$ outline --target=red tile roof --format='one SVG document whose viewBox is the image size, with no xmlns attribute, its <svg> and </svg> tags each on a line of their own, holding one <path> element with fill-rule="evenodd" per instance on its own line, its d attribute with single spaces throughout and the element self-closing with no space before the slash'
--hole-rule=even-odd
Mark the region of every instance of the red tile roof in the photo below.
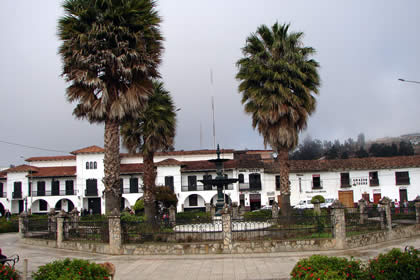
<svg viewBox="0 0 420 280">
<path fill-rule="evenodd" d="M 156 151 L 155 156 L 169 156 L 188 155 L 214 155 L 216 158 L 216 150 L 197 150 L 185 151 L 181 150 L 181 151 L 161 152 L 157 152 Z M 123 153 L 122 152 L 121 157 L 142 157 L 142 154 L 140 153 L 133 154 L 129 153 Z M 225 153 L 232 153 L 235 151 L 232 149 L 223 149 L 225 150 L 221 150 L 222 155 Z"/>
<path fill-rule="evenodd" d="M 215 164 L 206 160 L 202 160 L 204 161 L 183 161 L 182 164 L 183 166 L 182 171 L 211 171 L 216 170 L 216 168 Z M 224 163 L 224 169 L 233 169 L 237 167 L 237 163 L 239 163 L 235 160 L 229 160 L 225 162 Z"/>
<path fill-rule="evenodd" d="M 377 158 L 373 157 L 367 158 L 356 158 L 332 160 L 289 160 L 290 168 L 290 172 L 307 172 L 330 171 L 353 170 L 366 170 L 387 169 L 420 167 L 420 156 L 401 156 L 397 157 L 387 157 Z M 279 173 L 279 165 L 273 161 L 264 165 L 267 173 Z"/>
<path fill-rule="evenodd" d="M 6 179 L 7 175 L 8 174 L 2 171 L 0 171 L 0 179 Z"/>
<path fill-rule="evenodd" d="M 76 158 L 76 156 L 74 155 L 69 155 L 67 156 L 56 156 L 38 157 L 33 157 L 26 159 L 27 162 L 40 161 L 51 161 L 68 160 L 75 160 Z"/>
<path fill-rule="evenodd" d="M 179 161 L 172 158 L 168 159 L 166 159 L 162 161 L 155 163 L 155 166 L 178 166 L 183 164 Z"/>
<path fill-rule="evenodd" d="M 74 166 L 67 166 L 65 167 L 44 167 L 38 168 L 38 170 L 30 175 L 27 176 L 33 178 L 42 177 L 71 177 L 76 176 L 76 167 Z"/>
<path fill-rule="evenodd" d="M 98 146 L 92 146 L 84 148 L 71 152 L 71 154 L 77 155 L 78 154 L 91 154 L 100 153 L 104 153 L 104 149 Z"/>
<path fill-rule="evenodd" d="M 37 167 L 24 164 L 25 165 L 21 165 L 4 170 L 2 171 L 5 173 L 10 173 L 27 172 L 33 172 L 38 171 L 39 168 Z"/>
<path fill-rule="evenodd" d="M 121 164 L 120 167 L 120 174 L 134 174 L 143 173 L 143 164 Z"/>
</svg>

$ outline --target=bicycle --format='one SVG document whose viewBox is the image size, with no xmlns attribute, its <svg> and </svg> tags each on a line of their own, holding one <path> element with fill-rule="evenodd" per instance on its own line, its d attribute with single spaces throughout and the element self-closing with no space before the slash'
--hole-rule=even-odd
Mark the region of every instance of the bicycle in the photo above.
<svg viewBox="0 0 420 280">
<path fill-rule="evenodd" d="M 16 254 L 4 259 L 0 259 L 0 264 L 7 265 L 12 268 L 14 268 L 16 263 L 20 262 L 19 261 L 19 255 Z"/>
</svg>

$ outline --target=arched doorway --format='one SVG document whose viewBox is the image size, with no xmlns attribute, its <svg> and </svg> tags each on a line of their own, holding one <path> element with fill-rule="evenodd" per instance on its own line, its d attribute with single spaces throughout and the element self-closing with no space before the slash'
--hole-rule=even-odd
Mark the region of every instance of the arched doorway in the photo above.
<svg viewBox="0 0 420 280">
<path fill-rule="evenodd" d="M 49 208 L 49 206 L 46 200 L 40 199 L 38 199 L 33 202 L 31 206 L 31 212 L 34 213 L 47 213 Z"/>
<path fill-rule="evenodd" d="M 55 208 L 56 211 L 64 210 L 65 212 L 69 212 L 73 210 L 74 209 L 74 205 L 72 201 L 68 199 L 61 199 L 56 203 Z"/>
<path fill-rule="evenodd" d="M 201 196 L 197 194 L 191 194 L 185 199 L 184 204 L 184 211 L 201 211 L 205 212 L 206 211 L 205 202 L 204 198 Z"/>
<path fill-rule="evenodd" d="M 4 217 L 5 213 L 5 208 L 1 202 L 0 205 L 0 212 L 2 217 Z"/>
<path fill-rule="evenodd" d="M 225 199 L 225 202 L 229 205 L 233 204 L 232 203 L 231 199 L 228 194 L 226 194 L 224 195 Z M 215 206 L 217 202 L 217 194 L 213 196 L 210 202 L 211 204 L 211 205 Z"/>
</svg>

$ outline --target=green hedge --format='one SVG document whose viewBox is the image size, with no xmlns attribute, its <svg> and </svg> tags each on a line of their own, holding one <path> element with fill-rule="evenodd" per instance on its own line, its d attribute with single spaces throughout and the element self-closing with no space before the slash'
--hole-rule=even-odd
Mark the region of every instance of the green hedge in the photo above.
<svg viewBox="0 0 420 280">
<path fill-rule="evenodd" d="M 110 276 L 108 272 L 102 267 L 95 263 L 92 263 L 86 260 L 77 259 L 73 259 L 65 258 L 67 259 L 52 262 L 38 268 L 38 270 L 32 274 L 33 280 L 66 280 L 70 279 L 97 280 L 108 280 Z"/>
<path fill-rule="evenodd" d="M 194 211 L 187 211 L 185 212 L 180 212 L 176 214 L 176 221 L 179 222 L 181 221 L 186 222 L 190 221 L 191 222 L 196 222 L 203 221 L 203 222 L 212 220 L 211 215 L 212 214 L 208 212 Z"/>
<path fill-rule="evenodd" d="M 12 216 L 11 220 L 9 221 L 7 221 L 5 217 L 0 218 L 0 233 L 18 232 L 19 231 L 18 220 L 18 216 Z"/>
<path fill-rule="evenodd" d="M 253 220 L 264 220 L 271 219 L 272 217 L 272 210 L 259 210 L 255 211 L 249 212 L 244 213 L 244 220 L 248 221 Z"/>
</svg>

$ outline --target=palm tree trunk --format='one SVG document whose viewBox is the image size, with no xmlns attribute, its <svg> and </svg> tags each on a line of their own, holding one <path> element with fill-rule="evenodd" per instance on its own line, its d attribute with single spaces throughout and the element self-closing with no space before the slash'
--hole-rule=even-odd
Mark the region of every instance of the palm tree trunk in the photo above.
<svg viewBox="0 0 420 280">
<path fill-rule="evenodd" d="M 289 216 L 291 212 L 290 199 L 290 189 L 289 172 L 288 153 L 288 149 L 284 148 L 280 148 L 278 151 L 278 160 L 280 167 L 280 183 L 281 201 L 279 201 L 282 216 Z"/>
<path fill-rule="evenodd" d="M 155 185 L 156 173 L 154 166 L 154 152 L 147 152 L 143 155 L 144 161 L 144 173 L 143 177 L 144 189 L 144 200 L 145 214 L 147 219 L 154 219 L 156 212 L 154 192 Z"/>
<path fill-rule="evenodd" d="M 120 141 L 119 123 L 116 121 L 105 121 L 104 146 L 105 152 L 104 157 L 104 176 L 103 181 L 105 188 L 104 194 L 105 196 L 105 213 L 108 215 L 115 207 L 119 212 L 120 208 L 121 193 L 119 184 L 120 172 L 120 155 L 119 151 L 120 145 L 119 141 Z"/>
</svg>

